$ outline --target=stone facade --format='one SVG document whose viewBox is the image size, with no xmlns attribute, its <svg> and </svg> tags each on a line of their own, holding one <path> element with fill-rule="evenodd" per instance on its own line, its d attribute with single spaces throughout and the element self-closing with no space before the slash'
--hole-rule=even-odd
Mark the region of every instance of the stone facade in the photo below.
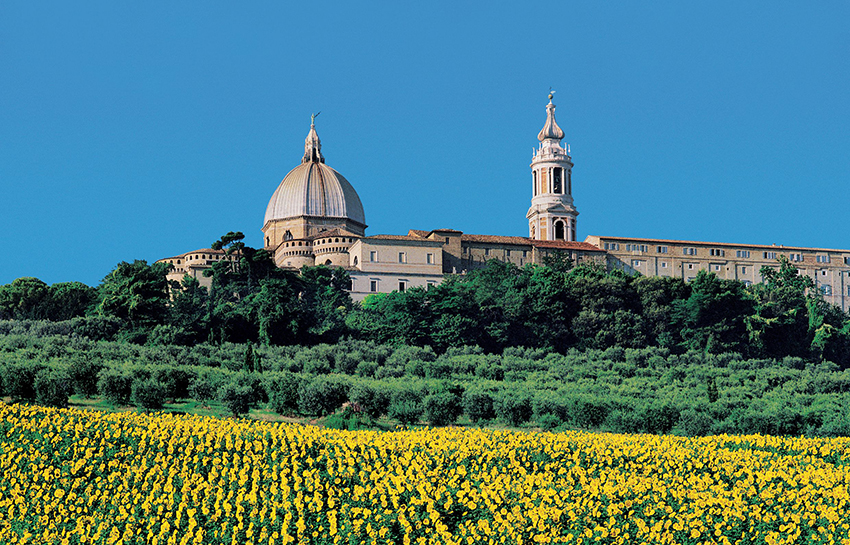
<svg viewBox="0 0 850 545">
<path fill-rule="evenodd" d="M 778 267 L 777 258 L 782 254 L 814 281 L 827 300 L 847 311 L 850 306 L 850 250 L 844 250 L 616 237 L 588 236 L 583 243 L 577 240 L 577 214 L 572 195 L 572 160 L 569 147 L 560 145 L 565 135 L 555 120 L 555 106 L 550 92 L 545 119 L 531 165 L 531 205 L 527 214 L 529 237 L 466 234 L 455 229 L 410 230 L 407 235 L 365 235 L 366 224 L 362 204 L 352 185 L 338 172 L 326 165 L 314 122 L 310 126 L 301 163 L 283 178 L 268 204 L 263 226 L 264 244 L 278 267 L 299 270 L 304 266 L 323 265 L 347 268 L 352 280 L 351 295 L 358 302 L 371 294 L 420 287 L 427 288 L 441 282 L 445 274 L 462 274 L 485 266 L 492 259 L 519 265 L 542 264 L 556 252 L 571 259 L 574 263 L 595 262 L 610 268 L 651 276 L 669 276 L 691 281 L 701 269 L 710 271 L 722 278 L 738 280 L 749 284 L 762 281 L 759 271 L 763 266 Z M 226 257 L 223 252 L 204 249 L 164 259 L 176 267 L 168 279 L 180 280 L 185 274 L 196 278 L 207 287 L 211 281 L 202 272 Z"/>
<path fill-rule="evenodd" d="M 760 271 L 762 267 L 778 268 L 778 258 L 785 255 L 802 274 L 811 277 L 827 301 L 845 310 L 850 309 L 850 250 L 827 249 L 776 245 L 760 245 L 614 237 L 588 236 L 585 241 L 605 251 L 608 268 L 650 276 L 667 276 L 681 278 L 686 281 L 692 281 L 700 270 L 707 270 L 722 278 L 742 281 L 747 284 L 762 282 Z"/>
</svg>

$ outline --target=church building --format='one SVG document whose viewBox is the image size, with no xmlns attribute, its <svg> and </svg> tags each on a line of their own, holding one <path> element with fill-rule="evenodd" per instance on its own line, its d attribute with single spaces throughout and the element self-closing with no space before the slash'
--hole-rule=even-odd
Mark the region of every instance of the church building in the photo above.
<svg viewBox="0 0 850 545">
<path fill-rule="evenodd" d="M 367 226 L 363 205 L 352 183 L 326 163 L 313 117 L 300 163 L 285 175 L 268 202 L 262 229 L 265 249 L 271 253 L 277 267 L 299 270 L 303 266 L 324 265 L 345 268 L 351 276 L 351 297 L 359 302 L 369 295 L 417 287 L 427 288 L 441 282 L 445 274 L 461 274 L 483 266 L 493 258 L 520 266 L 544 263 L 546 257 L 556 252 L 580 263 L 591 260 L 612 268 L 652 276 L 675 276 L 690 282 L 699 270 L 708 270 L 721 277 L 750 283 L 762 281 L 759 272 L 762 266 L 776 267 L 779 254 L 788 257 L 802 273 L 812 277 L 827 300 L 845 310 L 850 306 L 850 250 L 842 250 L 614 237 L 589 236 L 583 241 L 577 241 L 577 212 L 572 195 L 572 160 L 569 147 L 562 144 L 565 134 L 556 122 L 553 95 L 549 94 L 545 122 L 537 137 L 539 143 L 531 163 L 531 201 L 527 216 L 529 237 L 467 234 L 453 229 L 411 230 L 405 235 L 366 235 Z M 202 274 L 216 261 L 227 258 L 223 252 L 206 248 L 160 260 L 175 266 L 168 279 L 180 281 L 185 274 L 196 278 L 205 286 L 211 281 Z"/>
</svg>

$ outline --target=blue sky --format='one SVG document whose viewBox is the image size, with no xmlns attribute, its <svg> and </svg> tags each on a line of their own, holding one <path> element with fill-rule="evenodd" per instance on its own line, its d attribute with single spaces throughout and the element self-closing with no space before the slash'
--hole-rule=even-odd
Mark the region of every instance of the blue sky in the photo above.
<svg viewBox="0 0 850 545">
<path fill-rule="evenodd" d="M 579 213 L 579 240 L 589 234 L 850 248 L 845 220 L 850 200 L 850 4 L 843 2 L 424 2 L 410 8 L 398 2 L 116 2 L 54 3 L 11 0 L 0 3 L 0 221 L 5 247 L 0 262 L 0 284 L 28 275 L 52 282 L 77 280 L 96 285 L 120 260 L 154 260 L 206 246 L 230 229 L 246 232 L 248 244 L 259 246 L 265 205 L 283 176 L 299 163 L 312 112 L 323 112 L 316 122 L 327 162 L 351 181 L 364 203 L 369 234 L 404 234 L 409 229 L 453 228 L 477 234 L 527 235 L 531 154 L 544 121 L 548 87 L 556 89 L 557 118 L 572 148 L 574 197 Z"/>
</svg>

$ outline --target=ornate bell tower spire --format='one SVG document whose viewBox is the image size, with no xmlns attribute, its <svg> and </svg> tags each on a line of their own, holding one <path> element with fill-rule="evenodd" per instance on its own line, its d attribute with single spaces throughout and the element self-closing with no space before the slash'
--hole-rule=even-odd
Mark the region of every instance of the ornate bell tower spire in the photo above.
<svg viewBox="0 0 850 545">
<path fill-rule="evenodd" d="M 305 152 L 301 163 L 307 163 L 311 162 L 318 163 L 324 163 L 325 160 L 321 153 L 321 143 L 315 128 L 315 119 L 321 112 L 315 114 L 311 114 L 311 128 L 305 140 Z"/>
<path fill-rule="evenodd" d="M 539 145 L 534 153 L 531 165 L 532 173 L 532 195 L 531 206 L 527 214 L 529 225 L 529 238 L 536 240 L 552 240 L 575 241 L 578 212 L 574 206 L 571 191 L 571 170 L 573 166 L 568 147 L 565 149 L 560 142 L 566 136 L 555 120 L 555 106 L 552 101 L 555 92 L 550 90 L 548 103 L 546 107 L 547 117 L 544 127 L 538 134 Z"/>
</svg>

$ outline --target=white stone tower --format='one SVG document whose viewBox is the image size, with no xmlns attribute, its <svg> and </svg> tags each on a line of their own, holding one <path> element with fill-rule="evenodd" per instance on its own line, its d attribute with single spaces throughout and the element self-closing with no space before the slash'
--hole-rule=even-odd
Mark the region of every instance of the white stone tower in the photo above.
<svg viewBox="0 0 850 545">
<path fill-rule="evenodd" d="M 557 124 L 555 118 L 555 106 L 552 102 L 554 92 L 550 92 L 545 125 L 538 135 L 539 147 L 535 152 L 531 163 L 532 175 L 532 195 L 531 206 L 527 214 L 529 225 L 529 238 L 536 240 L 552 240 L 575 241 L 578 212 L 574 206 L 571 191 L 571 170 L 573 166 L 568 150 L 563 147 L 560 142 L 564 137 L 564 132 Z"/>
</svg>

